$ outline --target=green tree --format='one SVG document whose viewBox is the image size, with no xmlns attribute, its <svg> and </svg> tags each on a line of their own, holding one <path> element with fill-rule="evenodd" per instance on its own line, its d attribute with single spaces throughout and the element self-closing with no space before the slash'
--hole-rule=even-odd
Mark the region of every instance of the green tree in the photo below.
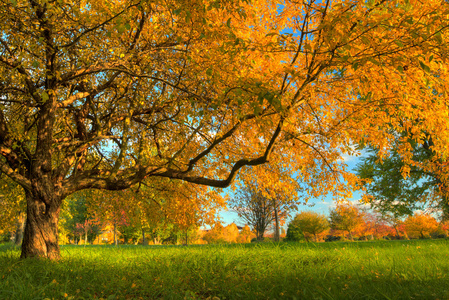
<svg viewBox="0 0 449 300">
<path fill-rule="evenodd" d="M 425 209 L 428 206 L 436 208 L 442 211 L 443 217 L 449 213 L 449 206 L 448 199 L 445 193 L 447 189 L 441 174 L 424 169 L 424 166 L 428 164 L 436 155 L 432 150 L 433 143 L 431 137 L 427 136 L 426 140 L 420 143 L 409 141 L 412 148 L 412 160 L 415 164 L 408 164 L 404 162 L 404 158 L 398 151 L 399 144 L 396 142 L 386 156 L 380 157 L 379 150 L 368 148 L 367 156 L 363 157 L 356 168 L 357 175 L 364 180 L 363 189 L 367 192 L 365 196 L 372 208 L 384 215 L 391 214 L 394 219 L 398 219 L 404 216 L 412 215 L 415 210 Z"/>
<path fill-rule="evenodd" d="M 298 223 L 293 219 L 288 225 L 287 230 L 285 241 L 299 241 L 307 239 L 305 237 L 305 236 Z"/>
<path fill-rule="evenodd" d="M 289 225 L 287 233 L 288 239 L 291 235 L 292 238 L 300 237 L 299 236 L 301 232 L 308 243 L 309 241 L 309 237 L 313 236 L 316 243 L 317 241 L 317 235 L 323 232 L 330 227 L 326 217 L 324 215 L 314 212 L 303 211 L 295 216 L 295 217 Z M 289 230 L 291 231 L 290 236 L 289 235 Z"/>
</svg>

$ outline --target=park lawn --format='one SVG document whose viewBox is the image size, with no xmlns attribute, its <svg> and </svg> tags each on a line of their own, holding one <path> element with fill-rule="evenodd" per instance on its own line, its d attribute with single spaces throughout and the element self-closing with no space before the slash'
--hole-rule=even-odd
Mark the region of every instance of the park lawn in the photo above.
<svg viewBox="0 0 449 300">
<path fill-rule="evenodd" d="M 61 246 L 62 259 L 58 261 L 19 259 L 19 249 L 8 245 L 0 245 L 0 299 L 90 299 L 94 298 L 113 299 L 449 299 L 449 240 L 413 240 L 409 241 L 395 241 L 319 243 L 272 243 L 190 246 L 186 247 L 178 246 Z"/>
</svg>

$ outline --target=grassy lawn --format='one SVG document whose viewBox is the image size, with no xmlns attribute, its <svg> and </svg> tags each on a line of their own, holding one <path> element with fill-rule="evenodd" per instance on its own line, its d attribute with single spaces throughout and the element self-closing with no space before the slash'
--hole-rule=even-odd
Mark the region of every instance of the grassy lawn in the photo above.
<svg viewBox="0 0 449 300">
<path fill-rule="evenodd" d="M 113 299 L 310 299 L 449 299 L 449 241 L 444 240 L 394 241 L 307 244 L 303 243 L 214 245 L 181 247 L 177 246 L 62 246 L 62 259 L 58 262 L 19 259 L 19 249 L 6 245 L 0 246 L 0 299 L 90 299 L 94 298 Z"/>
</svg>

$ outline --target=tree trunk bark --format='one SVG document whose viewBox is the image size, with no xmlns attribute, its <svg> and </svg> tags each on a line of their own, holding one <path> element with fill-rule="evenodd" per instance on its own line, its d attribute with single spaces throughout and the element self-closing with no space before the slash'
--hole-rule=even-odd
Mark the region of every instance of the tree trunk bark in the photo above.
<svg viewBox="0 0 449 300">
<path fill-rule="evenodd" d="M 404 229 L 404 238 L 405 240 L 409 240 L 409 238 L 407 233 Z"/>
<path fill-rule="evenodd" d="M 30 192 L 26 191 L 27 209 L 27 216 L 22 247 L 21 258 L 37 258 L 60 259 L 60 250 L 58 242 L 58 223 L 60 208 L 60 202 L 55 199 L 40 199 Z M 50 198 L 52 196 L 47 194 Z"/>
<path fill-rule="evenodd" d="M 397 239 L 399 240 L 400 239 L 400 235 L 396 225 L 393 225 L 393 226 L 395 230 Z"/>
</svg>

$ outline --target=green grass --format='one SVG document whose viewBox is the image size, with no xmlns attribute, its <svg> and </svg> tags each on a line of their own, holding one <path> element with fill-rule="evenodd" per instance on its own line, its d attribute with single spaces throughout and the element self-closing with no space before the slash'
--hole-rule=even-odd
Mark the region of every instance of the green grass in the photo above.
<svg viewBox="0 0 449 300">
<path fill-rule="evenodd" d="M 90 299 L 94 298 L 113 299 L 313 299 L 449 299 L 449 240 L 424 240 L 419 241 L 395 241 L 305 244 L 299 243 L 192 246 L 187 247 L 169 246 L 86 246 L 62 246 L 62 259 L 57 262 L 42 260 L 19 260 L 19 249 L 6 245 L 0 246 L 0 299 Z"/>
</svg>

